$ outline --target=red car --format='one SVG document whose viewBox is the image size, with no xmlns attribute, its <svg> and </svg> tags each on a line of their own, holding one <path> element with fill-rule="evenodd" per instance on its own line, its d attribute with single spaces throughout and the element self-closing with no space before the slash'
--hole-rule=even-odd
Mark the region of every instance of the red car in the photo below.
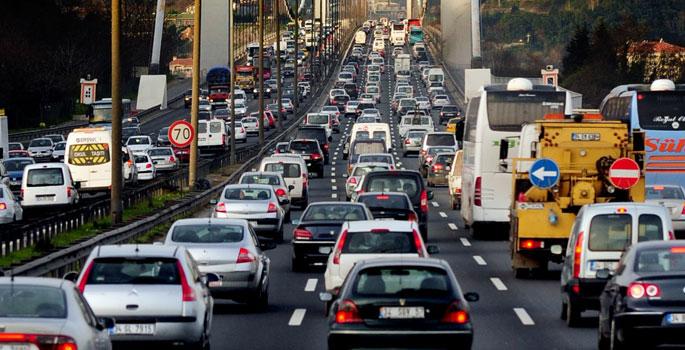
<svg viewBox="0 0 685 350">
<path fill-rule="evenodd" d="M 15 158 L 26 157 L 30 157 L 29 152 L 26 150 L 10 150 L 9 153 L 9 158 Z"/>
<path fill-rule="evenodd" d="M 186 163 L 189 162 L 190 147 L 182 148 L 172 147 L 175 155 L 177 159 L 178 158 L 180 162 Z"/>
<path fill-rule="evenodd" d="M 267 109 L 267 110 L 264 111 L 264 113 L 268 120 L 269 126 L 271 128 L 275 128 L 276 124 L 276 120 L 272 112 L 272 111 Z"/>
</svg>

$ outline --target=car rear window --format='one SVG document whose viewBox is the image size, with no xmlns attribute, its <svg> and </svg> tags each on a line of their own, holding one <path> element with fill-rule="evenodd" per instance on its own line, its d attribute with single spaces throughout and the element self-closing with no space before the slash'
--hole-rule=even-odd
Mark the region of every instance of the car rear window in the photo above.
<svg viewBox="0 0 685 350">
<path fill-rule="evenodd" d="M 666 187 L 656 185 L 658 186 L 650 186 L 646 187 L 647 193 L 646 192 L 647 199 L 657 200 L 660 199 L 676 199 L 681 200 L 685 199 L 682 189 L 679 187 L 674 187 L 670 186 Z"/>
<path fill-rule="evenodd" d="M 309 152 L 311 153 L 318 152 L 318 146 L 316 142 L 308 141 L 292 141 L 290 144 L 289 149 L 295 151 L 300 151 Z"/>
<path fill-rule="evenodd" d="M 430 267 L 386 266 L 388 267 L 381 267 L 364 269 L 358 274 L 353 286 L 353 294 L 358 295 L 392 296 L 399 297 L 411 296 L 412 297 L 448 295 L 452 289 L 448 275 L 444 270 Z"/>
<path fill-rule="evenodd" d="M 280 180 L 278 176 L 272 175 L 263 175 L 246 175 L 242 177 L 240 183 L 243 184 L 257 184 L 272 185 L 272 186 L 276 185 L 280 185 Z"/>
<path fill-rule="evenodd" d="M 296 138 L 307 139 L 316 139 L 321 144 L 326 142 L 323 141 L 327 141 L 326 133 L 325 129 L 321 128 L 300 128 L 297 133 Z"/>
<path fill-rule="evenodd" d="M 60 186 L 64 184 L 64 179 L 63 172 L 61 168 L 43 168 L 41 169 L 32 169 L 28 171 L 27 184 L 28 188 L 29 187 L 56 186 Z"/>
<path fill-rule="evenodd" d="M 632 229 L 632 216 L 629 214 L 604 214 L 594 216 L 591 220 L 589 232 L 589 249 L 593 251 L 624 251 L 630 245 L 630 241 Z"/>
<path fill-rule="evenodd" d="M 356 154 L 356 155 L 364 153 L 381 153 L 385 152 L 385 144 L 382 142 L 370 142 L 355 142 L 352 150 L 351 154 Z"/>
<path fill-rule="evenodd" d="M 677 272 L 681 273 L 685 272 L 685 246 L 675 246 L 669 247 L 647 249 L 638 251 L 636 255 L 634 270 L 638 273 L 652 273 L 665 272 L 670 273 Z"/>
<path fill-rule="evenodd" d="M 313 205 L 307 208 L 306 212 L 303 214 L 302 221 L 351 221 L 366 220 L 367 218 L 363 208 L 359 205 Z"/>
<path fill-rule="evenodd" d="M 392 232 L 385 231 L 381 232 L 348 232 L 343 246 L 342 253 L 353 254 L 415 254 L 418 252 L 414 241 L 413 232 Z"/>
<path fill-rule="evenodd" d="M 427 134 L 426 146 L 452 146 L 456 144 L 455 136 L 451 134 Z"/>
<path fill-rule="evenodd" d="M 135 163 L 141 164 L 143 163 L 147 163 L 150 161 L 148 157 L 146 156 L 137 155 L 133 158 L 135 159 Z"/>
<path fill-rule="evenodd" d="M 368 178 L 366 186 L 366 190 L 369 192 L 402 192 L 407 194 L 411 198 L 419 194 L 421 187 L 419 184 L 420 179 L 415 176 L 409 176 L 390 173 L 386 174 L 382 174 Z"/>
<path fill-rule="evenodd" d="M 253 188 L 230 188 L 226 189 L 224 194 L 224 198 L 228 200 L 245 200 L 250 201 L 267 200 L 271 198 L 271 191 L 267 189 Z"/>
<path fill-rule="evenodd" d="M 646 241 L 663 240 L 663 226 L 661 218 L 657 215 L 651 214 L 641 214 L 638 218 L 638 242 Z"/>
<path fill-rule="evenodd" d="M 152 149 L 148 151 L 148 155 L 153 156 L 165 156 L 169 155 L 169 156 L 173 154 L 171 149 Z"/>
<path fill-rule="evenodd" d="M 328 124 L 329 115 L 325 114 L 313 114 L 308 116 L 307 117 L 307 123 L 312 124 Z"/>
<path fill-rule="evenodd" d="M 105 258 L 95 259 L 87 279 L 87 284 L 95 285 L 116 284 L 128 284 L 153 285 L 157 284 L 166 285 L 173 285 L 180 284 L 180 277 L 177 265 L 177 260 L 173 258 L 152 258 L 137 258 L 133 259 L 121 258 Z"/>
<path fill-rule="evenodd" d="M 451 164 L 453 157 L 452 155 L 441 155 L 437 157 L 434 162 L 437 164 Z"/>
<path fill-rule="evenodd" d="M 377 194 L 375 195 L 362 195 L 358 197 L 358 202 L 366 204 L 367 207 L 371 209 L 376 208 L 383 209 L 381 208 L 396 209 L 412 209 L 412 206 L 403 195 L 381 194 Z"/>
<path fill-rule="evenodd" d="M 239 242 L 243 240 L 244 232 L 244 227 L 239 225 L 211 224 L 198 224 L 196 225 L 184 225 L 176 226 L 172 233 L 172 241 L 184 243 L 228 243 Z"/>
<path fill-rule="evenodd" d="M 59 288 L 54 287 L 31 285 L 27 285 L 16 283 L 0 285 L 0 318 L 39 318 L 62 319 L 66 318 L 67 312 L 66 299 L 64 291 Z M 17 345 L 17 349 L 22 348 Z M 9 348 L 16 348 L 10 346 Z"/>
<path fill-rule="evenodd" d="M 392 163 L 392 157 L 389 155 L 371 155 L 363 154 L 358 157 L 358 162 L 371 162 L 388 163 Z"/>
<path fill-rule="evenodd" d="M 362 166 L 360 167 L 356 167 L 354 171 L 353 172 L 352 176 L 361 176 L 365 175 L 370 172 L 376 170 L 388 170 L 388 166 Z"/>
<path fill-rule="evenodd" d="M 281 174 L 285 178 L 298 178 L 301 176 L 300 165 L 296 163 L 267 163 L 264 170 L 268 172 L 276 172 Z"/>
<path fill-rule="evenodd" d="M 23 171 L 23 170 L 26 166 L 30 164 L 34 164 L 34 161 L 30 159 L 9 159 L 11 160 L 7 160 L 3 161 L 3 164 L 7 172 L 8 171 Z"/>
</svg>

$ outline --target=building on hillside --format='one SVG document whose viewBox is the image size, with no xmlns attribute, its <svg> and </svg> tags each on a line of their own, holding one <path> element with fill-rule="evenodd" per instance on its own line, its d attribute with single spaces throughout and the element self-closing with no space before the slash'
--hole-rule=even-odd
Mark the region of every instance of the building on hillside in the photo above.
<svg viewBox="0 0 685 350">
<path fill-rule="evenodd" d="M 627 63 L 629 68 L 639 67 L 643 67 L 643 82 L 647 83 L 657 79 L 666 78 L 675 81 L 683 81 L 685 78 L 685 47 L 680 46 L 668 43 L 662 39 L 658 41 L 651 41 L 631 42 L 628 47 L 627 54 Z"/>
<path fill-rule="evenodd" d="M 193 64 L 192 58 L 181 58 L 173 57 L 172 61 L 169 64 L 169 72 L 175 76 L 183 78 L 192 78 L 192 62 Z"/>
</svg>

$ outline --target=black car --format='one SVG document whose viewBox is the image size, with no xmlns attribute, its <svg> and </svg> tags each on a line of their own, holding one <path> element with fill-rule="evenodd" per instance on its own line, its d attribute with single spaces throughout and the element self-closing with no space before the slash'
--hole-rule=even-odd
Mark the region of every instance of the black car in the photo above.
<svg viewBox="0 0 685 350">
<path fill-rule="evenodd" d="M 458 107 L 454 105 L 446 105 L 441 108 L 439 116 L 440 116 L 439 120 L 441 124 L 446 123 L 450 120 L 448 119 L 454 118 L 460 115 L 460 111 Z"/>
<path fill-rule="evenodd" d="M 613 274 L 607 269 L 597 271 L 597 278 L 609 278 L 600 297 L 600 308 L 598 336 L 598 344 L 600 349 L 652 348 L 661 345 L 685 345 L 685 339 L 682 335 L 685 328 L 685 242 L 677 240 L 672 241 L 659 241 L 641 242 L 633 245 L 625 252 Z"/>
<path fill-rule="evenodd" d="M 446 261 L 432 258 L 387 258 L 364 260 L 357 262 L 348 275 L 329 311 L 328 349 L 371 348 L 375 347 L 392 348 L 432 348 L 471 349 L 473 337 L 473 326 L 471 322 L 469 303 L 477 301 L 480 297 L 475 293 L 463 294 L 454 274 Z M 328 293 L 320 293 L 321 301 L 330 302 L 334 296 Z"/>
<path fill-rule="evenodd" d="M 184 107 L 186 108 L 190 108 L 192 104 L 192 90 L 187 90 L 184 94 Z"/>
<path fill-rule="evenodd" d="M 365 204 L 370 211 L 375 219 L 391 219 L 399 221 L 416 221 L 418 217 L 414 210 L 410 199 L 405 193 L 395 192 L 367 192 L 357 195 L 356 202 Z"/>
<path fill-rule="evenodd" d="M 129 137 L 141 135 L 141 131 L 139 127 L 135 126 L 136 127 L 124 127 L 121 129 L 122 141 L 124 144 Z"/>
<path fill-rule="evenodd" d="M 337 106 L 339 110 L 344 110 L 345 106 L 350 99 L 350 96 L 346 95 L 338 95 L 333 97 L 330 101 L 330 105 L 335 106 Z"/>
<path fill-rule="evenodd" d="M 263 86 L 263 97 L 266 98 L 271 98 L 271 93 L 272 89 L 265 83 Z M 256 84 L 256 86 L 253 90 L 252 92 L 253 94 L 253 98 L 257 99 L 259 96 L 259 84 Z"/>
<path fill-rule="evenodd" d="M 311 264 L 325 264 L 334 245 L 342 225 L 346 221 L 371 220 L 374 218 L 364 204 L 344 202 L 318 202 L 311 204 L 307 207 L 299 220 L 293 220 L 294 227 L 292 242 L 292 262 L 291 266 L 293 271 L 301 271 Z"/>
<path fill-rule="evenodd" d="M 307 165 L 308 172 L 315 172 L 320 179 L 324 176 L 324 156 L 317 140 L 315 139 L 297 139 L 290 141 L 288 149 L 292 153 L 297 154 L 301 154 Z"/>
<path fill-rule="evenodd" d="M 298 128 L 295 138 L 298 139 L 314 139 L 318 141 L 322 151 L 323 151 L 325 164 L 329 164 L 330 160 L 330 145 L 332 138 L 327 137 L 325 128 L 322 126 L 303 126 Z"/>
<path fill-rule="evenodd" d="M 169 127 L 165 127 L 161 129 L 160 130 L 157 136 L 156 145 L 159 147 L 168 146 L 172 145 L 171 144 L 168 137 L 168 133 Z"/>
<path fill-rule="evenodd" d="M 359 188 L 364 192 L 404 192 L 409 196 L 414 210 L 418 215 L 419 226 L 423 239 L 427 240 L 428 235 L 427 228 L 427 224 L 429 208 L 428 201 L 433 199 L 433 192 L 426 189 L 422 176 L 417 170 L 391 170 L 389 171 L 374 171 L 367 174 L 363 179 Z"/>
<path fill-rule="evenodd" d="M 358 88 L 356 84 L 354 83 L 344 83 L 343 88 L 351 99 L 357 99 L 358 97 Z"/>
</svg>

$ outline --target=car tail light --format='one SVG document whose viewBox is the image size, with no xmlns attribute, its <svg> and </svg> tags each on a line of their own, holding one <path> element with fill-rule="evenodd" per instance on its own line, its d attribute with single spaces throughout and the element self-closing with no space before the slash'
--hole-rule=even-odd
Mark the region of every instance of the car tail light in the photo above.
<svg viewBox="0 0 685 350">
<path fill-rule="evenodd" d="M 238 256 L 235 264 L 248 263 L 256 261 L 255 257 L 248 249 L 244 248 L 240 248 Z"/>
<path fill-rule="evenodd" d="M 169 162 L 173 162 L 172 163 L 176 161 L 175 157 L 173 156 L 172 155 L 169 159 Z"/>
<path fill-rule="evenodd" d="M 335 248 L 334 256 L 333 260 L 333 264 L 337 264 L 336 265 L 340 264 L 340 257 L 342 250 L 343 246 L 344 246 L 348 230 L 344 230 L 341 234 L 337 245 Z"/>
<path fill-rule="evenodd" d="M 176 264 L 180 279 L 182 290 L 182 301 L 185 302 L 195 301 L 196 299 L 195 293 L 188 282 L 186 275 L 181 262 L 177 260 Z"/>
<path fill-rule="evenodd" d="M 77 287 L 82 294 L 84 292 L 87 281 L 92 270 L 93 269 L 94 261 L 91 261 L 89 265 L 87 266 Z"/>
<path fill-rule="evenodd" d="M 323 145 L 324 150 L 327 151 L 329 150 L 329 143 L 328 145 L 327 143 Z"/>
<path fill-rule="evenodd" d="M 66 189 L 66 191 L 67 197 L 71 197 L 72 195 L 72 189 L 73 191 L 72 187 L 68 186 Z"/>
<path fill-rule="evenodd" d="M 282 197 L 286 196 L 286 191 L 284 189 L 280 188 L 275 191 L 275 192 L 278 197 Z"/>
<path fill-rule="evenodd" d="M 149 164 L 146 164 L 145 168 L 147 169 L 151 169 L 152 168 L 152 164 L 148 163 Z"/>
<path fill-rule="evenodd" d="M 226 213 L 227 212 L 226 205 L 224 202 L 220 202 L 216 204 L 215 212 L 224 213 Z"/>
<path fill-rule="evenodd" d="M 354 176 L 353 176 L 349 178 L 348 181 L 349 184 L 355 184 L 356 186 L 357 182 L 357 178 Z"/>
<path fill-rule="evenodd" d="M 425 161 L 425 163 L 429 163 L 432 162 L 433 158 L 432 156 L 426 156 Z"/>
<path fill-rule="evenodd" d="M 465 324 L 469 322 L 469 313 L 465 310 L 461 309 L 459 301 L 453 301 L 447 308 L 441 320 L 442 323 L 461 324 Z"/>
<path fill-rule="evenodd" d="M 633 282 L 629 284 L 627 291 L 628 296 L 634 299 L 640 299 L 644 297 L 651 298 L 657 298 L 661 296 L 661 291 L 658 285 L 654 283 L 640 282 Z"/>
<path fill-rule="evenodd" d="M 405 142 L 403 143 L 407 144 L 411 144 L 411 140 L 409 139 L 405 139 Z"/>
<path fill-rule="evenodd" d="M 318 153 L 312 153 L 311 155 L 311 159 L 314 160 L 318 160 L 322 158 L 320 154 Z"/>
<path fill-rule="evenodd" d="M 240 131 L 241 129 L 241 133 L 246 133 L 246 131 L 244 127 L 241 127 Z"/>
<path fill-rule="evenodd" d="M 669 240 L 675 240 L 676 238 L 673 231 L 669 231 L 668 234 Z"/>
<path fill-rule="evenodd" d="M 580 274 L 581 264 L 582 245 L 583 243 L 584 233 L 581 231 L 578 236 L 574 249 L 573 275 L 574 278 L 578 278 Z"/>
<path fill-rule="evenodd" d="M 309 231 L 305 229 L 301 229 L 297 228 L 293 231 L 293 237 L 297 240 L 310 240 L 313 238 L 313 234 Z"/>
<path fill-rule="evenodd" d="M 276 204 L 273 202 L 269 202 L 267 212 L 269 213 L 276 212 L 277 210 Z"/>
<path fill-rule="evenodd" d="M 352 323 L 363 323 L 357 307 L 353 301 L 346 299 L 339 304 L 335 319 L 337 323 L 347 324 Z"/>
<path fill-rule="evenodd" d="M 481 189 L 482 184 L 481 177 L 476 177 L 475 183 L 474 196 L 474 205 L 476 206 L 480 206 L 482 205 L 481 196 L 482 196 Z"/>
<path fill-rule="evenodd" d="M 443 170 L 443 165 L 441 164 L 437 164 L 433 165 L 433 171 Z"/>
<path fill-rule="evenodd" d="M 9 333 L 0 333 L 0 344 L 7 343 L 19 344 L 26 343 L 34 345 L 38 350 L 78 350 L 78 347 L 74 339 L 68 336 L 61 335 L 39 334 Z M 21 348 L 20 344 L 16 346 L 9 345 L 9 348 Z"/>
<path fill-rule="evenodd" d="M 544 248 L 544 242 L 540 240 L 525 239 L 520 241 L 519 242 L 519 248 L 522 249 L 540 249 Z"/>
<path fill-rule="evenodd" d="M 424 246 L 423 241 L 420 234 L 417 230 L 413 229 L 413 235 L 414 243 L 416 247 L 419 257 L 424 257 Z"/>
<path fill-rule="evenodd" d="M 7 209 L 7 205 L 4 203 L 0 203 L 0 210 L 5 210 Z"/>
<path fill-rule="evenodd" d="M 420 199 L 420 208 L 423 213 L 428 213 L 428 197 L 426 189 L 421 192 Z"/>
<path fill-rule="evenodd" d="M 302 173 L 303 185 L 305 187 L 307 186 L 308 180 L 307 175 L 306 173 Z"/>
</svg>

